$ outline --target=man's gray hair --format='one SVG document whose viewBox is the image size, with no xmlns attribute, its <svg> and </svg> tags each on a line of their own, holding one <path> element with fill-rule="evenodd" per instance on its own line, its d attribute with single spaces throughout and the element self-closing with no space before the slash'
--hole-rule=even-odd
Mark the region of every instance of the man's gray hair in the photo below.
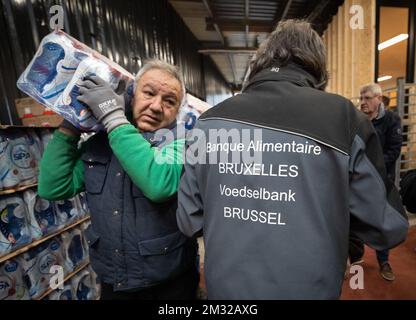
<svg viewBox="0 0 416 320">
<path fill-rule="evenodd" d="M 382 90 L 380 86 L 376 83 L 370 83 L 365 85 L 360 88 L 360 94 L 362 94 L 366 92 L 370 92 L 377 95 L 381 96 L 382 94 Z"/>
<path fill-rule="evenodd" d="M 186 90 L 183 78 L 181 73 L 178 67 L 161 60 L 157 59 L 151 59 L 144 62 L 144 66 L 140 69 L 135 78 L 134 89 L 134 93 L 136 90 L 137 84 L 140 79 L 146 72 L 150 70 L 157 69 L 165 72 L 169 74 L 179 81 L 181 87 L 182 95 L 182 99 L 179 107 L 184 106 L 186 99 Z"/>
</svg>

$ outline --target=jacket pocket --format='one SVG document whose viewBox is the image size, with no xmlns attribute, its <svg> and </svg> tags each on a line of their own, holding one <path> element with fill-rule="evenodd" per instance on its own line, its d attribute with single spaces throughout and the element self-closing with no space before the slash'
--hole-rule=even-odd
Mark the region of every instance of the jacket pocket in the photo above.
<svg viewBox="0 0 416 320">
<path fill-rule="evenodd" d="M 179 230 L 175 232 L 170 234 L 162 237 L 149 240 L 144 240 L 139 242 L 139 246 L 140 254 L 143 256 L 161 255 L 165 255 L 173 251 L 184 244 L 187 239 Z"/>
<path fill-rule="evenodd" d="M 161 237 L 149 240 L 144 240 L 139 242 L 139 251 L 143 261 L 143 268 L 144 274 L 148 281 L 155 283 L 163 281 L 173 277 L 184 271 L 189 267 L 193 257 L 195 258 L 191 247 L 187 245 L 189 239 L 179 231 Z"/>
<path fill-rule="evenodd" d="M 84 153 L 81 157 L 84 164 L 84 176 L 85 188 L 88 193 L 93 194 L 100 194 L 102 191 L 106 176 L 109 162 L 110 158 L 106 155 L 95 155 L 87 153 Z"/>
</svg>

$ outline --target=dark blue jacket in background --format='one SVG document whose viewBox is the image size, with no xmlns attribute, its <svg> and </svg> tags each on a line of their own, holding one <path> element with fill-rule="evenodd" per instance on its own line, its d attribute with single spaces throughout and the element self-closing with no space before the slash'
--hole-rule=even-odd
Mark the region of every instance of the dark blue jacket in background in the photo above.
<svg viewBox="0 0 416 320">
<path fill-rule="evenodd" d="M 402 133 L 400 117 L 395 113 L 391 111 L 385 109 L 384 105 L 381 103 L 379 114 L 376 118 L 372 120 L 373 125 L 375 128 L 380 142 L 382 147 L 386 167 L 388 176 L 394 181 L 395 175 L 395 165 L 396 161 L 400 155 L 402 142 Z"/>
</svg>

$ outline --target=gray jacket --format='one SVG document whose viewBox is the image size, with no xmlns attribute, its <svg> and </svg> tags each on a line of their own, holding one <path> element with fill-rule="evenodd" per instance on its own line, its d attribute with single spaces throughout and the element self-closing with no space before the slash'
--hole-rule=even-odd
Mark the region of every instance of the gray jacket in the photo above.
<svg viewBox="0 0 416 320">
<path fill-rule="evenodd" d="M 406 239 L 408 224 L 397 190 L 386 178 L 382 152 L 372 125 L 347 99 L 314 89 L 316 82 L 312 76 L 298 67 L 291 66 L 264 70 L 254 77 L 243 93 L 229 99 L 204 113 L 196 126 L 199 137 L 188 144 L 187 160 L 195 153 L 216 159 L 215 163 L 204 164 L 187 161 L 178 194 L 179 204 L 177 214 L 178 227 L 189 237 L 203 232 L 205 247 L 205 277 L 209 299 L 337 299 L 340 295 L 348 252 L 349 230 L 371 247 L 378 250 L 394 247 Z M 233 156 L 242 156 L 251 147 L 251 151 L 258 151 L 260 157 L 250 161 L 236 161 Z M 224 139 L 224 132 L 230 133 L 234 129 L 234 138 L 240 134 L 242 147 L 229 143 L 232 139 Z M 216 129 L 227 129 L 214 139 L 209 138 Z M 243 139 L 248 129 L 251 139 Z"/>
</svg>

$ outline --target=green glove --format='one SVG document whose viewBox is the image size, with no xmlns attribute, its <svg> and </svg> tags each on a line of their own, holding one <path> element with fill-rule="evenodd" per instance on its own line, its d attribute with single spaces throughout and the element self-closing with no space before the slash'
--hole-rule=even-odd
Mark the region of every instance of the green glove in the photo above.
<svg viewBox="0 0 416 320">
<path fill-rule="evenodd" d="M 88 106 L 98 122 L 102 123 L 108 134 L 117 127 L 124 124 L 130 124 L 125 115 L 124 106 L 125 105 L 123 94 L 119 94 L 113 90 L 109 83 L 108 83 L 98 76 L 87 76 L 79 85 L 79 92 L 80 94 L 77 99 Z M 120 81 L 118 91 L 122 91 L 124 88 L 124 81 Z"/>
</svg>

